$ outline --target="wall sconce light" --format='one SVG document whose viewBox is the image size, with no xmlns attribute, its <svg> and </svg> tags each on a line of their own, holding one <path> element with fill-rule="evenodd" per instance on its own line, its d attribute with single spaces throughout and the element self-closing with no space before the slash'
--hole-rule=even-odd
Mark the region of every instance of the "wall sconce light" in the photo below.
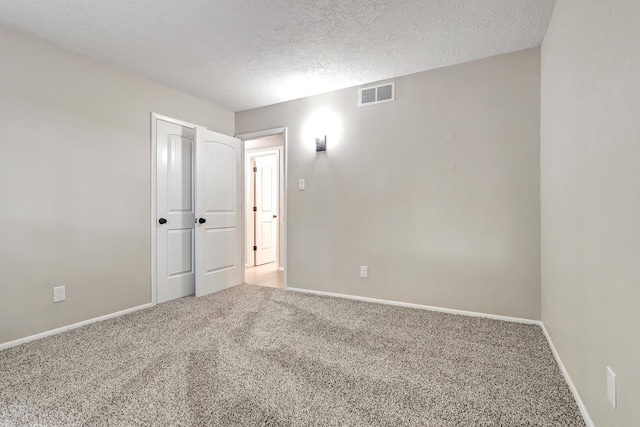
<svg viewBox="0 0 640 427">
<path fill-rule="evenodd" d="M 316 138 L 316 152 L 322 152 L 326 151 L 326 135 L 322 138 Z"/>
</svg>

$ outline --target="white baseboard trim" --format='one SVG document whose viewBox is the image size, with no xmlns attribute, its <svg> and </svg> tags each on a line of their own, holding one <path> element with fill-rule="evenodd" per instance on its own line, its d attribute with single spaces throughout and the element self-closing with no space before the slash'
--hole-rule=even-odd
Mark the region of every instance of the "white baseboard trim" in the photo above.
<svg viewBox="0 0 640 427">
<path fill-rule="evenodd" d="M 0 351 L 9 348 L 13 347 L 32 341 L 67 331 L 93 323 L 117 317 L 154 306 L 153 302 L 146 304 L 97 317 L 58 328 L 33 335 L 4 343 L 0 343 Z"/>
<path fill-rule="evenodd" d="M 562 373 L 564 378 L 568 385 L 573 395 L 578 407 L 587 427 L 595 427 L 595 426 L 589 415 L 585 405 L 584 404 L 562 361 L 544 324 L 541 322 L 541 327 L 549 345 L 556 361 Z"/>
<path fill-rule="evenodd" d="M 476 312 L 432 306 L 387 300 L 344 294 L 288 287 L 284 290 L 304 293 L 348 299 L 369 302 L 419 309 L 473 317 L 481 317 L 511 322 L 529 324 L 541 325 L 541 322 L 537 320 L 514 317 L 490 314 L 486 313 Z"/>
</svg>

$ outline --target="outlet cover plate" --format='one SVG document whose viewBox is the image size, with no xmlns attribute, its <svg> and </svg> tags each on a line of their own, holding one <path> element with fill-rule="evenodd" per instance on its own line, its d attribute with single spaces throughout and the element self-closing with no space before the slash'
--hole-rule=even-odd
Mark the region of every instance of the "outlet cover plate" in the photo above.
<svg viewBox="0 0 640 427">
<path fill-rule="evenodd" d="M 66 298 L 65 286 L 59 286 L 53 288 L 53 301 L 54 303 L 64 301 Z"/>
</svg>

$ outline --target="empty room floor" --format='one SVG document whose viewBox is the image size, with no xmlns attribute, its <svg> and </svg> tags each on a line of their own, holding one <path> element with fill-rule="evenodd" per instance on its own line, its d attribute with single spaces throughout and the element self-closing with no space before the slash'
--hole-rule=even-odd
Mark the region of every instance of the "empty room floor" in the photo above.
<svg viewBox="0 0 640 427">
<path fill-rule="evenodd" d="M 241 285 L 211 295 L 177 299 L 143 310 L 0 351 L 0 425 L 23 426 L 145 425 L 206 426 L 439 426 L 585 426 L 577 406 L 539 326 L 284 291 L 268 287 Z"/>
</svg>

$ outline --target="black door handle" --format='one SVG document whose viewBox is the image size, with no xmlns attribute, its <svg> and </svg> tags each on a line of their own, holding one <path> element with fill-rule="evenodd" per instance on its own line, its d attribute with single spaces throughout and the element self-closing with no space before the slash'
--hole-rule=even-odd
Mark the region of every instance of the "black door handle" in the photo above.
<svg viewBox="0 0 640 427">
<path fill-rule="evenodd" d="M 199 218 L 198 222 L 201 224 L 205 223 L 206 221 L 206 219 L 204 218 Z"/>
<path fill-rule="evenodd" d="M 167 223 L 167 220 L 165 218 L 161 218 L 158 220 L 159 224 L 163 224 Z"/>
<path fill-rule="evenodd" d="M 277 219 L 277 215 L 273 215 L 274 220 L 276 217 Z"/>
</svg>

